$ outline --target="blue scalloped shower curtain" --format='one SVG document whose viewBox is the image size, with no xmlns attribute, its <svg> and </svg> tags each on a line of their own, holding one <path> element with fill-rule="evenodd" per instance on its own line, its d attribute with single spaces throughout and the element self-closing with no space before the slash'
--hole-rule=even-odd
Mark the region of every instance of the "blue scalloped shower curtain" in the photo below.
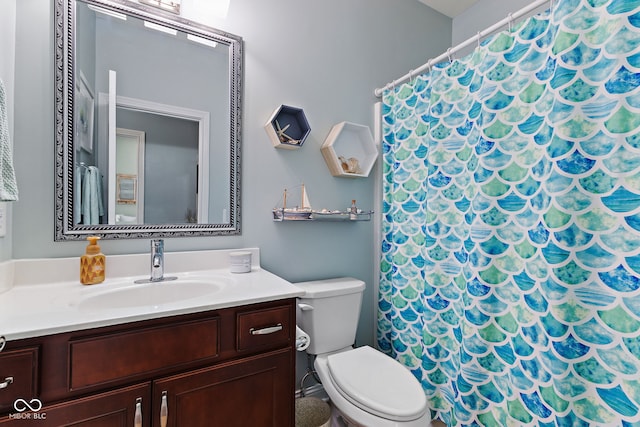
<svg viewBox="0 0 640 427">
<path fill-rule="evenodd" d="M 529 19 L 481 44 L 470 56 L 437 67 L 405 84 L 386 91 L 383 98 L 384 219 L 378 330 L 379 347 L 407 366 L 422 383 L 434 415 L 453 426 L 640 426 L 640 0 L 558 0 L 551 11 Z"/>
</svg>

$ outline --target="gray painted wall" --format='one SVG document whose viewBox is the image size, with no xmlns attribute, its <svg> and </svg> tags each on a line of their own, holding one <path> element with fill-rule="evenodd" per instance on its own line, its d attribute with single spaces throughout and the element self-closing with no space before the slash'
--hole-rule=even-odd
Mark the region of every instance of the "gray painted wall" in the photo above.
<svg viewBox="0 0 640 427">
<path fill-rule="evenodd" d="M 374 238 L 373 222 L 349 223 L 274 223 L 270 211 L 277 203 L 284 188 L 305 183 L 314 208 L 346 209 L 354 198 L 360 208 L 380 210 L 374 203 L 374 176 L 364 179 L 346 179 L 331 177 L 320 152 L 320 146 L 333 125 L 344 120 L 373 127 L 374 89 L 416 68 L 451 45 L 451 20 L 413 0 L 328 0 L 301 3 L 297 0 L 232 0 L 228 17 L 216 24 L 219 29 L 243 36 L 245 45 L 244 94 L 242 160 L 242 235 L 229 237 L 176 238 L 165 241 L 165 251 L 260 247 L 262 266 L 292 282 L 341 276 L 353 276 L 367 282 L 357 340 L 361 344 L 371 344 L 374 340 Z M 84 252 L 85 242 L 54 242 L 54 133 L 53 4 L 52 0 L 19 0 L 17 4 L 15 106 L 15 158 L 22 199 L 14 206 L 13 237 L 13 258 L 80 256 Z M 303 147 L 295 151 L 274 149 L 262 126 L 280 104 L 303 107 L 312 130 Z M 101 245 L 105 255 L 148 252 L 147 240 L 103 241 Z"/>
</svg>

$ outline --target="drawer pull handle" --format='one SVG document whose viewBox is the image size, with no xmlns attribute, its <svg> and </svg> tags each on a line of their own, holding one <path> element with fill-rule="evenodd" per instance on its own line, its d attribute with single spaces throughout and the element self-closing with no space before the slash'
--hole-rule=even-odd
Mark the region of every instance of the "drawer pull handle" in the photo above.
<svg viewBox="0 0 640 427">
<path fill-rule="evenodd" d="M 2 389 L 6 388 L 11 384 L 13 383 L 14 379 L 13 377 L 6 377 L 3 382 L 0 382 L 0 389 Z"/>
<path fill-rule="evenodd" d="M 251 335 L 265 335 L 274 333 L 283 330 L 283 326 L 280 323 L 275 326 L 268 327 L 260 329 L 256 329 L 252 328 L 249 331 Z"/>
<path fill-rule="evenodd" d="M 135 411 L 134 420 L 134 427 L 142 427 L 142 398 L 137 398 L 136 401 Z"/>
<path fill-rule="evenodd" d="M 6 345 L 6 338 L 4 336 L 0 336 L 0 352 L 2 352 Z"/>
<path fill-rule="evenodd" d="M 163 391 L 162 394 L 161 402 L 160 415 L 160 423 L 161 427 L 165 427 L 167 426 L 168 414 L 167 391 Z"/>
</svg>

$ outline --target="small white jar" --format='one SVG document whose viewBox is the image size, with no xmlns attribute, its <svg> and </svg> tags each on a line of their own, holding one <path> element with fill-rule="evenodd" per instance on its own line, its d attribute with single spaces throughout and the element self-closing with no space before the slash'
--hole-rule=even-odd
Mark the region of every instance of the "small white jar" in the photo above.
<svg viewBox="0 0 640 427">
<path fill-rule="evenodd" d="M 251 271 L 251 251 L 237 251 L 229 253 L 230 265 L 230 273 L 247 273 Z"/>
</svg>

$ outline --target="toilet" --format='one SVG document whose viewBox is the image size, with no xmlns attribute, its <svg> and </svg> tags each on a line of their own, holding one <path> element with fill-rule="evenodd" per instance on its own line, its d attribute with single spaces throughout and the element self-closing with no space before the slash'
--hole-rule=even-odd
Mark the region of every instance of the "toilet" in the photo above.
<svg viewBox="0 0 640 427">
<path fill-rule="evenodd" d="M 316 356 L 314 367 L 337 415 L 343 421 L 343 425 L 361 427 L 430 427 L 431 418 L 424 392 L 418 380 L 402 365 L 392 358 L 368 346 L 353 348 L 365 283 L 354 278 L 338 278 L 334 279 L 295 283 L 305 294 L 298 299 L 297 325 L 310 336 L 310 343 L 306 352 Z"/>
</svg>

